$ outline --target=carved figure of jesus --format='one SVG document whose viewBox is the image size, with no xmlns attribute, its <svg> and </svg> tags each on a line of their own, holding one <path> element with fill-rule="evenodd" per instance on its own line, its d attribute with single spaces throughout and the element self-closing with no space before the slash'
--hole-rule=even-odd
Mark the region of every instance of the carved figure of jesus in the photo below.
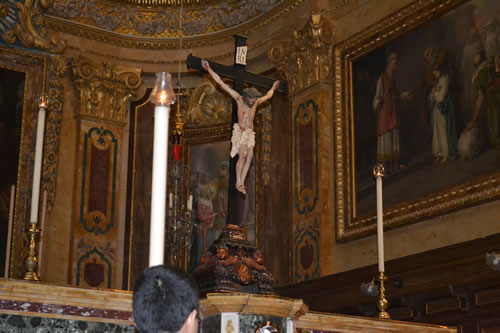
<svg viewBox="0 0 500 333">
<path fill-rule="evenodd" d="M 237 113 L 238 123 L 233 124 L 233 130 L 231 140 L 232 145 L 230 154 L 233 158 L 237 153 L 239 157 L 236 166 L 236 189 L 242 193 L 246 194 L 245 180 L 253 158 L 253 153 L 255 142 L 254 120 L 257 108 L 261 104 L 269 100 L 273 95 L 280 82 L 279 80 L 275 81 L 272 86 L 264 96 L 255 88 L 247 88 L 243 90 L 243 96 L 228 86 L 220 77 L 220 76 L 211 69 L 208 61 L 202 60 L 201 65 L 208 72 L 218 85 L 234 99 L 237 105 Z"/>
</svg>

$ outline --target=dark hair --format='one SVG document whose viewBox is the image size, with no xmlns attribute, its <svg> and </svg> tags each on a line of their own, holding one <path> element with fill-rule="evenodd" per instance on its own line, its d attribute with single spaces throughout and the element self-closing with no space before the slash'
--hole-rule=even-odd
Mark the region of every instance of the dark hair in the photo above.
<svg viewBox="0 0 500 333">
<path fill-rule="evenodd" d="M 250 87 L 251 88 L 247 88 L 243 89 L 243 96 L 249 98 L 258 98 L 262 96 L 262 93 L 257 90 L 256 88 Z"/>
<path fill-rule="evenodd" d="M 163 265 L 148 268 L 141 274 L 136 283 L 133 295 L 133 308 L 134 320 L 138 328 L 142 333 L 153 332 L 176 332 L 180 330 L 191 312 L 199 309 L 199 298 L 197 287 L 191 277 L 186 273 L 176 268 Z"/>
</svg>

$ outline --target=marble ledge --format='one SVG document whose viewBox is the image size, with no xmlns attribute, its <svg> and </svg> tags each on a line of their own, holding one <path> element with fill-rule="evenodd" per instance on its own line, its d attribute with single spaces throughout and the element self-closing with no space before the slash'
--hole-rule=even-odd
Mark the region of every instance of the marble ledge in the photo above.
<svg viewBox="0 0 500 333">
<path fill-rule="evenodd" d="M 89 289 L 65 286 L 50 285 L 19 280 L 0 278 L 0 312 L 13 315 L 55 318 L 133 325 L 132 306 L 132 292 L 117 290 Z M 272 295 L 263 295 L 243 293 L 209 293 L 206 298 L 200 299 L 200 313 L 203 318 L 213 317 L 224 312 L 237 312 L 241 314 L 251 314 L 295 319 L 297 328 L 316 331 L 355 332 L 392 332 L 423 333 L 456 333 L 457 329 L 442 326 L 413 323 L 389 320 L 310 312 L 302 300 L 291 299 Z"/>
<path fill-rule="evenodd" d="M 397 321 L 384 319 L 359 317 L 343 315 L 309 312 L 297 320 L 295 324 L 297 328 L 307 330 L 317 330 L 325 333 L 331 331 L 342 333 L 364 332 L 377 333 L 399 332 L 412 333 L 457 333 L 457 329 L 453 327 Z"/>
<path fill-rule="evenodd" d="M 237 312 L 243 314 L 248 313 L 297 319 L 308 311 L 308 307 L 300 300 L 286 298 L 273 295 L 265 295 L 242 293 L 209 293 L 205 298 L 200 300 L 200 313 L 203 318 L 211 317 L 224 312 Z"/>
<path fill-rule="evenodd" d="M 132 293 L 128 291 L 114 290 L 91 289 L 35 283 L 21 280 L 7 279 L 0 279 L 0 313 L 58 318 L 70 318 L 80 320 L 117 322 L 115 323 L 133 324 L 132 307 Z"/>
</svg>

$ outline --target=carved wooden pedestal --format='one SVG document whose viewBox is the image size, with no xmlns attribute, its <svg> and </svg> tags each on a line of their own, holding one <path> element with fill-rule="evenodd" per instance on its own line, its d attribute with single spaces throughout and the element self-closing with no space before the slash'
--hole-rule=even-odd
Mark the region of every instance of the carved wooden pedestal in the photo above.
<svg viewBox="0 0 500 333">
<path fill-rule="evenodd" d="M 202 297 L 208 293 L 215 292 L 244 292 L 254 294 L 274 294 L 273 285 L 273 277 L 263 265 L 263 254 L 248 242 L 241 228 L 235 225 L 227 225 L 217 240 L 211 245 L 209 249 L 202 257 L 201 264 L 192 275 L 197 283 Z"/>
</svg>

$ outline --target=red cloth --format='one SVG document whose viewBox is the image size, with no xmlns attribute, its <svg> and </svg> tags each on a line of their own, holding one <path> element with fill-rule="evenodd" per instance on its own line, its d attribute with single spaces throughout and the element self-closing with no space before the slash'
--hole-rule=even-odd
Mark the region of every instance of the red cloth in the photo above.
<svg viewBox="0 0 500 333">
<path fill-rule="evenodd" d="M 396 107 L 397 92 L 394 86 L 393 81 L 389 79 L 385 71 L 381 76 L 383 92 L 383 100 L 381 108 L 377 112 L 377 136 L 380 136 L 394 129 L 399 127 L 399 119 Z"/>
<path fill-rule="evenodd" d="M 181 146 L 177 145 L 174 145 L 173 150 L 174 156 L 174 160 L 178 161 L 180 160 L 181 150 Z"/>
</svg>

